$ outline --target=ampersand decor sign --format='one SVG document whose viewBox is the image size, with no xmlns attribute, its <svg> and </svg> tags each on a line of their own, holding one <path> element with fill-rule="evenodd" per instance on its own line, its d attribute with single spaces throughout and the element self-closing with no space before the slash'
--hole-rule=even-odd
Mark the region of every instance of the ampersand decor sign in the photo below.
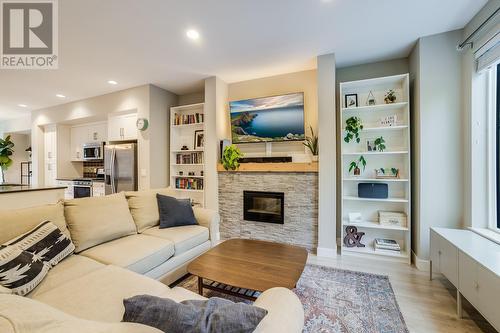
<svg viewBox="0 0 500 333">
<path fill-rule="evenodd" d="M 361 243 L 361 238 L 366 234 L 363 232 L 358 232 L 356 227 L 354 226 L 347 226 L 345 232 L 346 230 L 346 234 L 344 238 L 344 245 L 347 247 L 365 247 L 365 245 Z"/>
</svg>

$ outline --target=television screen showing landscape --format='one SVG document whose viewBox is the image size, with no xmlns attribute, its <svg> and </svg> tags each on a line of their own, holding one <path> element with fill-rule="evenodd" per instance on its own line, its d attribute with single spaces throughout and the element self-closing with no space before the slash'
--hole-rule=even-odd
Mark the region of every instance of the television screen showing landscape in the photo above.
<svg viewBox="0 0 500 333">
<path fill-rule="evenodd" d="M 230 107 L 232 138 L 233 143 L 263 142 L 304 140 L 305 136 L 304 127 L 304 98 L 303 93 L 294 93 L 285 95 L 259 98 L 244 100 L 230 102 Z"/>
</svg>

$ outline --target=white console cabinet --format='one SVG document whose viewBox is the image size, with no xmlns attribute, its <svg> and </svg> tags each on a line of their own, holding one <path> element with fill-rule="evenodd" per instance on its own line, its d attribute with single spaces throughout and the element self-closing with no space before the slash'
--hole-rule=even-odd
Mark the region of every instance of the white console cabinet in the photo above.
<svg viewBox="0 0 500 333">
<path fill-rule="evenodd" d="M 493 242 L 469 230 L 438 228 L 431 228 L 430 234 L 431 246 L 431 279 L 434 272 L 443 274 L 457 289 L 457 309 L 459 317 L 461 317 L 461 296 L 465 297 L 490 323 L 495 329 L 500 330 L 500 307 L 498 306 L 500 298 L 500 245 Z"/>
</svg>

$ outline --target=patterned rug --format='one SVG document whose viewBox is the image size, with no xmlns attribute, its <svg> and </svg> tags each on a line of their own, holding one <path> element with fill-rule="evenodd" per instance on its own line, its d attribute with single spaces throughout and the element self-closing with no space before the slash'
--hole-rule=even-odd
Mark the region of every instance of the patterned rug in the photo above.
<svg viewBox="0 0 500 333">
<path fill-rule="evenodd" d="M 387 276 L 356 272 L 313 265 L 307 265 L 294 291 L 303 304 L 305 313 L 305 322 L 304 333 L 311 333 L 405 333 L 409 332 L 402 316 L 391 285 Z M 192 276 L 182 281 L 177 285 L 197 293 L 197 279 Z M 205 297 L 217 296 L 239 302 L 249 302 L 242 299 L 226 295 L 210 290 L 205 290 Z"/>
</svg>

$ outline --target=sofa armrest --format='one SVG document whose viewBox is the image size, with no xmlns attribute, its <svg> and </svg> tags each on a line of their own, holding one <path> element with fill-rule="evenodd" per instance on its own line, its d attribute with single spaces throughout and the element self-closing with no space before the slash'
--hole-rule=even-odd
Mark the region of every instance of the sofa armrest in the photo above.
<svg viewBox="0 0 500 333">
<path fill-rule="evenodd" d="M 219 239 L 219 229 L 220 217 L 219 213 L 213 210 L 203 208 L 199 207 L 193 207 L 194 214 L 196 219 L 200 225 L 208 228 L 210 234 L 209 236 L 213 247 L 215 245 Z"/>
<path fill-rule="evenodd" d="M 291 291 L 288 289 L 279 287 L 267 290 L 260 295 L 254 303 L 253 305 L 267 310 L 268 314 L 264 318 L 259 324 L 254 332 L 255 333 L 277 333 L 281 332 L 294 333 L 298 333 L 302 332 L 304 325 L 304 312 L 303 307 L 298 297 Z"/>
</svg>

